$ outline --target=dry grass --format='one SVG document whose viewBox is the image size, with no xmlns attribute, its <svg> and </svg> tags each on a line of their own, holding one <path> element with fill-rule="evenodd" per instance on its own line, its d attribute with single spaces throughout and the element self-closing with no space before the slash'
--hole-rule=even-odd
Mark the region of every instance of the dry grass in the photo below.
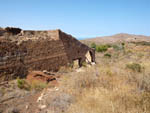
<svg viewBox="0 0 150 113">
<path fill-rule="evenodd" d="M 69 113 L 149 113 L 150 111 L 150 69 L 149 71 L 150 63 L 150 56 L 149 54 L 150 46 L 144 46 L 132 44 L 126 44 L 124 49 L 119 51 L 113 50 L 110 52 L 108 51 L 104 53 L 97 53 L 96 57 L 97 63 L 95 66 L 90 67 L 82 68 L 83 72 L 72 72 L 62 78 L 60 82 L 60 85 L 64 91 L 68 93 L 74 97 L 75 99 L 74 103 L 72 103 L 66 112 Z M 133 63 L 139 64 L 135 69 L 140 65 L 143 68 L 139 71 L 135 71 L 126 67 L 127 64 L 135 64 Z M 107 58 L 103 56 L 107 53 L 111 54 L 112 58 Z"/>
<path fill-rule="evenodd" d="M 18 88 L 30 91 L 31 90 L 39 90 L 39 91 L 44 89 L 44 88 L 48 87 L 48 84 L 46 83 L 35 80 L 34 80 L 31 82 L 29 82 L 24 79 L 19 79 L 19 77 L 17 80 L 17 84 Z M 50 87 L 50 86 L 49 85 L 49 87 Z"/>
</svg>

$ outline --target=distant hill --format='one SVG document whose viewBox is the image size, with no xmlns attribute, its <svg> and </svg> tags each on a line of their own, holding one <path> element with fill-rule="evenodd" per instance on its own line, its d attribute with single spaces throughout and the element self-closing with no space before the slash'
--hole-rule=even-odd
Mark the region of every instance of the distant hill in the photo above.
<svg viewBox="0 0 150 113">
<path fill-rule="evenodd" d="M 108 43 L 123 42 L 136 42 L 143 41 L 150 42 L 150 36 L 138 35 L 128 34 L 124 33 L 120 33 L 120 34 L 113 35 L 111 36 L 99 37 L 87 39 L 86 39 L 81 42 L 88 42 L 103 43 Z"/>
</svg>

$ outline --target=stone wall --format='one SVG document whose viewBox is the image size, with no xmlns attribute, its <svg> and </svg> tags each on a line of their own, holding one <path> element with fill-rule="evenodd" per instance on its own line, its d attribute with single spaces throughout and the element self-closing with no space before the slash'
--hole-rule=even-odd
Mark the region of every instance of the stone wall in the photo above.
<svg viewBox="0 0 150 113">
<path fill-rule="evenodd" d="M 58 30 L 53 30 L 55 31 L 23 31 L 19 34 L 17 35 L 11 34 L 7 35 L 9 34 L 6 32 L 0 37 L 0 52 L 1 50 L 0 57 L 0 81 L 7 80 L 19 77 L 25 77 L 28 71 L 37 70 L 59 71 L 57 70 L 61 67 L 59 66 L 67 65 L 68 61 L 67 54 L 66 56 L 65 48 L 61 40 L 59 40 L 59 34 Z"/>
<path fill-rule="evenodd" d="M 62 42 L 60 40 L 54 41 L 44 40 L 39 41 L 41 42 L 37 41 L 33 41 L 27 42 L 25 43 L 27 50 L 27 54 L 24 59 L 25 64 L 26 64 L 28 69 L 31 70 L 43 70 L 54 71 L 58 71 L 59 67 L 59 66 L 64 65 L 68 62 L 67 55 L 66 57 L 65 49 Z"/>
<path fill-rule="evenodd" d="M 25 77 L 29 71 L 37 70 L 41 71 L 45 70 L 50 71 L 58 71 L 61 66 L 64 66 L 68 64 L 68 63 L 72 63 L 74 60 L 78 59 L 80 60 L 80 64 L 84 61 L 86 60 L 86 56 L 87 52 L 91 52 L 92 60 L 95 61 L 95 55 L 94 51 L 85 45 L 80 42 L 70 35 L 67 34 L 59 30 L 47 31 L 38 31 L 26 30 L 24 31 L 18 28 L 6 28 L 4 29 L 0 29 L 0 81 L 8 80 L 19 77 Z"/>
<path fill-rule="evenodd" d="M 17 45 L 15 42 L 11 42 L 10 40 L 1 39 L 0 42 L 0 81 L 2 81 L 15 78 L 19 75 L 20 77 L 24 77 L 26 74 L 27 73 L 26 68 L 22 59 L 22 58 L 24 55 L 24 51 L 26 51 L 26 49 Z"/>
</svg>

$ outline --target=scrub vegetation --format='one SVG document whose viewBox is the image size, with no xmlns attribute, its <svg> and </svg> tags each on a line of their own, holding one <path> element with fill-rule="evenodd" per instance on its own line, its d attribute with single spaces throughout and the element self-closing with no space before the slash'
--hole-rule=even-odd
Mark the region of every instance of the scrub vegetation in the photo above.
<svg viewBox="0 0 150 113">
<path fill-rule="evenodd" d="M 66 112 L 69 113 L 150 113 L 150 69 L 149 71 L 150 63 L 150 46 L 146 44 L 139 45 L 132 43 L 127 43 L 123 44 L 119 42 L 118 44 L 114 44 L 110 46 L 103 45 L 101 46 L 94 44 L 90 45 L 96 48 L 96 65 L 89 67 L 85 67 L 81 69 L 84 71 L 79 72 L 75 72 L 69 73 L 60 80 L 62 80 L 60 84 L 64 89 L 64 91 L 73 96 L 75 100 L 70 106 Z M 100 48 L 99 51 L 97 51 L 97 48 Z"/>
</svg>

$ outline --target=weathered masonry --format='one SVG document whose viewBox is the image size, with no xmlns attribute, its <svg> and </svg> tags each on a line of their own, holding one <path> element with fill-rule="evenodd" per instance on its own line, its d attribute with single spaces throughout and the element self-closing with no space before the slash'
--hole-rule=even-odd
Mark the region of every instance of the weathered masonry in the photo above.
<svg viewBox="0 0 150 113">
<path fill-rule="evenodd" d="M 12 28 L 9 27 L 5 28 L 0 28 L 0 81 L 12 79 L 18 77 L 22 77 L 26 76 L 27 72 L 31 70 L 37 70 L 58 71 L 61 66 L 64 66 L 74 62 L 76 60 L 78 60 L 80 67 L 82 64 L 82 62 L 86 61 L 89 63 L 95 62 L 95 51 L 74 38 L 74 37 L 65 33 L 60 30 L 42 31 L 20 30 L 22 29 L 16 28 Z"/>
</svg>

